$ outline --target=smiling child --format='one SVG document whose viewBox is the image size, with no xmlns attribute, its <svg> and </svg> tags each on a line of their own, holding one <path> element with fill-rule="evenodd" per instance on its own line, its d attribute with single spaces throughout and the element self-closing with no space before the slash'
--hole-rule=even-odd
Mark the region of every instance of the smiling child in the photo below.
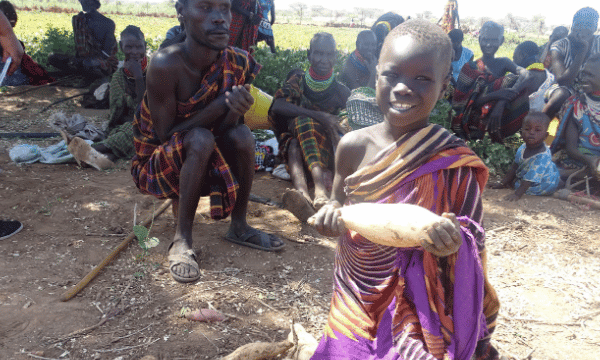
<svg viewBox="0 0 600 360">
<path fill-rule="evenodd" d="M 496 294 L 485 276 L 486 261 L 483 230 L 481 193 L 488 178 L 488 170 L 479 158 L 460 140 L 441 127 L 429 123 L 430 113 L 443 94 L 450 80 L 452 49 L 449 37 L 437 26 L 426 21 L 411 20 L 395 28 L 385 40 L 379 60 L 376 90 L 377 102 L 385 118 L 382 123 L 346 134 L 340 141 L 335 160 L 336 167 L 331 200 L 314 217 L 316 229 L 325 236 L 340 236 L 336 254 L 333 297 L 327 327 L 313 359 L 430 359 L 434 358 L 469 359 L 498 359 L 498 353 L 489 342 L 499 306 Z M 421 242 L 421 247 L 407 248 L 379 245 L 346 228 L 340 216 L 342 206 L 358 203 L 387 203 L 420 205 L 436 214 L 427 228 L 428 239 Z"/>
</svg>

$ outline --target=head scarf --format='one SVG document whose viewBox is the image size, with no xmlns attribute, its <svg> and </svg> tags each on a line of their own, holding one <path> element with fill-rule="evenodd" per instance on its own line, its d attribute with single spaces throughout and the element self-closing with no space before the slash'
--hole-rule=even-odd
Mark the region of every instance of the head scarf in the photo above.
<svg viewBox="0 0 600 360">
<path fill-rule="evenodd" d="M 580 9 L 574 16 L 573 19 L 572 28 L 579 28 L 590 29 L 595 32 L 598 26 L 599 15 L 597 11 L 589 7 Z"/>
</svg>

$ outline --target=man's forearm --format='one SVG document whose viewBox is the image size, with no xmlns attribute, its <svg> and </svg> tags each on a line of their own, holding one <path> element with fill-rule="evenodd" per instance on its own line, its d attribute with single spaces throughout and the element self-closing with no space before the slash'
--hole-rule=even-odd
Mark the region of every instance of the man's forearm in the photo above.
<svg viewBox="0 0 600 360">
<path fill-rule="evenodd" d="M 217 119 L 223 116 L 227 112 L 228 108 L 225 102 L 225 97 L 219 97 L 208 105 L 208 106 L 183 122 L 176 125 L 167 133 L 167 140 L 175 134 L 175 133 L 199 127 L 209 129 L 213 128 L 216 124 Z"/>
</svg>

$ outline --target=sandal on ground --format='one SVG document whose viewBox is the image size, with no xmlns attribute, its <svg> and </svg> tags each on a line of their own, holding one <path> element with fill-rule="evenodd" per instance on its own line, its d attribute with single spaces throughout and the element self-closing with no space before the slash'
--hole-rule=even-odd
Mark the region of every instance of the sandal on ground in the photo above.
<svg viewBox="0 0 600 360">
<path fill-rule="evenodd" d="M 280 239 L 275 236 L 264 232 L 254 228 L 251 228 L 243 234 L 239 236 L 236 235 L 234 231 L 230 229 L 225 236 L 226 240 L 236 244 L 249 247 L 266 251 L 277 251 L 282 249 L 286 245 L 282 242 L 279 246 L 272 245 L 272 239 Z M 258 237 L 259 241 L 259 244 L 257 244 L 247 241 L 254 237 Z"/>
<path fill-rule="evenodd" d="M 295 189 L 287 189 L 282 198 L 283 208 L 289 211 L 297 218 L 302 222 L 306 222 L 310 217 L 316 213 L 316 211 L 311 202 L 299 191 Z"/>
<path fill-rule="evenodd" d="M 197 281 L 200 277 L 200 271 L 195 252 L 191 248 L 182 253 L 176 254 L 168 254 L 169 265 L 169 269 L 170 273 L 174 280 L 181 283 L 187 283 Z M 195 270 L 197 275 L 193 277 L 183 277 L 177 274 L 173 270 L 174 266 L 178 265 L 186 265 Z M 175 243 L 171 243 L 169 247 L 169 252 L 173 244 Z"/>
<path fill-rule="evenodd" d="M 23 229 L 23 226 L 21 222 L 15 220 L 11 221 L 0 220 L 0 240 L 3 240 L 8 238 L 14 235 Z"/>
</svg>

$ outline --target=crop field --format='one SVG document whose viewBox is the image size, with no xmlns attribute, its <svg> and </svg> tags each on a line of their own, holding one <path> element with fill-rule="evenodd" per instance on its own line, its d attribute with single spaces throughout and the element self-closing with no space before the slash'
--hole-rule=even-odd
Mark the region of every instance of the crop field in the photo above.
<svg viewBox="0 0 600 360">
<path fill-rule="evenodd" d="M 274 32 L 276 45 L 282 49 L 298 50 L 307 48 L 310 40 L 314 33 L 323 31 L 332 33 L 338 44 L 338 49 L 344 53 L 348 53 L 354 49 L 356 36 L 363 29 L 353 28 L 338 28 L 312 25 L 274 24 Z M 68 32 L 72 32 L 71 18 L 74 13 L 64 13 L 33 11 L 20 11 L 18 24 L 15 29 L 17 36 L 25 43 L 28 50 L 35 47 L 44 37 L 48 29 L 55 28 Z M 130 15 L 108 15 L 116 24 L 116 36 L 128 25 L 139 26 L 146 36 L 149 48 L 154 51 L 164 39 L 166 31 L 177 24 L 176 18 Z M 499 49 L 498 56 L 506 56 L 511 58 L 515 47 L 520 41 L 531 40 L 541 44 L 545 39 L 532 38 L 528 39 L 507 35 L 505 44 Z M 466 33 L 464 44 L 475 52 L 475 58 L 481 55 L 476 38 Z M 258 46 L 264 46 L 263 42 Z"/>
</svg>

